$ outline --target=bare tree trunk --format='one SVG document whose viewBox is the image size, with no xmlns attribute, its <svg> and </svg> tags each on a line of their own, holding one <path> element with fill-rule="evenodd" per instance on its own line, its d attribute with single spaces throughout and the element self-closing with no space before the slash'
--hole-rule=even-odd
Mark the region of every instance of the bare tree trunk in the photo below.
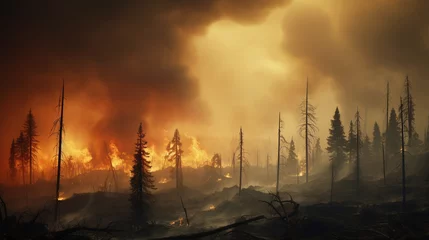
<svg viewBox="0 0 429 240">
<path fill-rule="evenodd" d="M 240 167 L 239 184 L 239 195 L 241 194 L 242 184 L 242 172 L 243 156 L 243 137 L 242 128 L 240 128 Z"/>
<path fill-rule="evenodd" d="M 279 112 L 279 118 L 278 135 L 278 149 L 277 154 L 278 152 L 277 170 L 276 188 L 276 193 L 279 194 L 279 180 L 280 158 L 280 144 L 281 128 L 281 117 Z"/>
<path fill-rule="evenodd" d="M 403 105 L 402 98 L 400 99 L 401 109 L 400 113 L 401 115 L 401 132 L 402 150 L 401 149 L 402 157 L 402 210 L 405 211 L 406 203 L 406 192 L 405 183 L 406 179 L 405 170 L 405 153 L 404 126 L 403 109 Z"/>
<path fill-rule="evenodd" d="M 187 223 L 188 227 L 190 225 L 188 216 L 187 211 L 187 210 L 184 205 L 182 197 L 180 195 L 181 203 L 182 207 L 184 211 Z"/>
<path fill-rule="evenodd" d="M 60 121 L 59 136 L 58 141 L 59 139 L 58 152 L 58 156 L 57 171 L 56 190 L 56 199 L 55 212 L 54 219 L 57 223 L 59 212 L 58 213 L 59 208 L 59 193 L 60 185 L 61 167 L 62 147 L 62 143 L 63 123 L 64 103 L 64 79 L 63 81 L 62 93 L 61 102 L 61 110 Z"/>
<path fill-rule="evenodd" d="M 407 110 L 408 133 L 408 146 L 411 147 L 412 143 L 412 135 L 413 131 L 412 126 L 412 113 L 411 108 L 412 110 L 412 105 L 410 91 L 410 85 L 409 80 L 407 75 L 406 78 L 406 85 L 407 97 L 406 102 L 407 100 L 407 104 L 408 112 Z"/>
</svg>

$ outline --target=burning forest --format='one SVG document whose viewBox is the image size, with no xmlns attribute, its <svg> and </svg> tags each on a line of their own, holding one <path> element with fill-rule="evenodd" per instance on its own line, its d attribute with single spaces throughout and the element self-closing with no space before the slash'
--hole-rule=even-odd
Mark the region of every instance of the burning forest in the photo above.
<svg viewBox="0 0 429 240">
<path fill-rule="evenodd" d="M 31 3 L 14 1 L 3 4 L 1 42 L 4 49 L 0 67 L 0 110 L 2 114 L 0 127 L 0 239 L 313 239 L 429 239 L 429 110 L 428 106 L 429 26 L 427 1 L 377 1 L 365 3 L 353 0 L 341 3 L 333 0 L 307 2 L 299 0 L 239 1 L 216 0 L 198 1 L 94 1 L 90 3 L 43 0 Z"/>
</svg>

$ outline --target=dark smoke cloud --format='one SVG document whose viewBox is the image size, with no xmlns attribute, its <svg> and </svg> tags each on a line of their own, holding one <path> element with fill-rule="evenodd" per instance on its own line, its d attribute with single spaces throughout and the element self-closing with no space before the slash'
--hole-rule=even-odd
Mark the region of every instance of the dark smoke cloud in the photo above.
<svg viewBox="0 0 429 240">
<path fill-rule="evenodd" d="M 2 159 L 6 159 L 8 145 L 12 138 L 17 135 L 26 111 L 31 107 L 36 108 L 35 114 L 39 119 L 41 135 L 46 135 L 55 114 L 45 109 L 53 109 L 58 96 L 62 78 L 66 78 L 68 102 L 79 103 L 83 108 L 72 113 L 72 115 L 89 115 L 102 108 L 107 108 L 107 114 L 94 124 L 81 125 L 81 128 L 92 127 L 86 130 L 95 137 L 105 139 L 111 138 L 123 140 L 128 144 L 136 131 L 138 122 L 150 118 L 152 133 L 162 129 L 172 122 L 177 120 L 192 123 L 202 123 L 210 120 L 210 112 L 205 103 L 200 100 L 198 80 L 190 74 L 185 62 L 193 57 L 188 45 L 190 37 L 204 33 L 205 28 L 214 21 L 223 18 L 228 18 L 244 24 L 259 22 L 271 9 L 284 3 L 286 0 L 177 0 L 137 1 L 65 1 L 43 0 L 41 1 L 8 1 L 2 3 L 0 42 L 2 46 L 0 96 L 0 110 L 4 115 L 1 121 L 2 136 L 1 147 Z M 79 98 L 82 91 L 87 92 L 83 99 Z"/>
<path fill-rule="evenodd" d="M 295 73 L 302 80 L 297 87 L 303 90 L 306 76 L 310 76 L 313 92 L 317 92 L 324 85 L 332 81 L 340 101 L 348 116 L 352 116 L 357 105 L 371 109 L 378 112 L 382 109 L 386 81 L 389 80 L 393 89 L 392 106 L 397 107 L 399 100 L 399 96 L 406 73 L 414 84 L 415 97 L 421 114 L 425 117 L 428 110 L 424 103 L 429 100 L 427 92 L 429 85 L 429 16 L 427 12 L 429 8 L 429 2 L 421 0 L 405 1 L 394 0 L 364 1 L 338 1 L 332 0 L 323 3 L 330 7 L 326 8 L 301 2 L 291 5 L 285 17 L 283 26 L 284 36 L 283 46 L 286 54 L 293 57 L 299 63 Z"/>
</svg>

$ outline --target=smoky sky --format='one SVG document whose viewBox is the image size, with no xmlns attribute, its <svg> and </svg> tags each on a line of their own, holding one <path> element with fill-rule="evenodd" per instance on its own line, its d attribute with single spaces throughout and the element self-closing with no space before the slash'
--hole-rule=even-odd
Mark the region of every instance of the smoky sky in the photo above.
<svg viewBox="0 0 429 240">
<path fill-rule="evenodd" d="M 6 158 L 7 149 L 12 138 L 18 135 L 21 124 L 27 111 L 36 104 L 43 104 L 48 109 L 54 108 L 58 97 L 62 79 L 66 81 L 66 96 L 79 102 L 74 96 L 82 91 L 86 91 L 85 111 L 75 111 L 72 115 L 81 115 L 88 114 L 88 109 L 105 108 L 104 115 L 90 128 L 85 130 L 102 139 L 130 139 L 136 131 L 139 122 L 143 121 L 146 128 L 150 124 L 143 119 L 152 118 L 151 125 L 152 129 L 160 129 L 170 122 L 178 120 L 196 124 L 208 122 L 210 118 L 210 111 L 200 98 L 198 78 L 190 73 L 189 68 L 184 64 L 184 60 L 191 57 L 189 52 L 189 38 L 195 35 L 203 34 L 207 26 L 218 19 L 227 18 L 242 24 L 256 23 L 265 17 L 271 9 L 287 2 L 283 0 L 242 0 L 236 1 L 214 0 L 100 1 L 63 1 L 44 0 L 40 1 L 8 1 L 2 3 L 1 30 L 0 42 L 2 51 L 0 75 L 2 79 L 0 86 L 1 112 L 8 112 L 2 118 L 1 127 L 4 131 L 1 142 L 2 158 Z M 42 111 L 34 111 L 40 127 L 41 135 L 45 135 L 55 116 Z"/>
<path fill-rule="evenodd" d="M 272 107 L 294 111 L 304 95 L 305 78 L 309 76 L 311 97 L 323 91 L 326 85 L 332 86 L 344 115 L 352 116 L 357 105 L 376 113 L 383 111 L 384 85 L 390 80 L 392 87 L 392 107 L 397 107 L 404 77 L 408 74 L 413 84 L 419 119 L 427 115 L 429 63 L 429 3 L 424 0 L 401 1 L 397 0 L 357 1 L 327 0 L 314 5 L 312 1 L 264 0 L 225 0 L 87 1 L 56 1 L 52 0 L 30 1 L 17 1 L 1 2 L 0 35 L 1 56 L 0 65 L 0 108 L 2 115 L 0 122 L 1 135 L 0 144 L 1 159 L 7 159 L 8 148 L 13 137 L 17 137 L 28 109 L 32 108 L 38 122 L 41 141 L 45 141 L 55 116 L 55 108 L 63 78 L 66 83 L 66 89 L 69 129 L 90 137 L 85 140 L 97 149 L 97 141 L 120 140 L 118 148 L 131 152 L 133 139 L 139 122 L 143 121 L 150 142 L 162 141 L 162 137 L 154 136 L 177 121 L 198 126 L 211 123 L 213 113 L 200 92 L 200 79 L 193 75 L 189 65 L 193 60 L 192 36 L 205 35 L 210 24 L 222 19 L 229 19 L 240 24 L 248 25 L 261 23 L 276 7 L 287 8 L 278 30 L 283 32 L 281 50 L 293 63 L 294 68 L 283 79 L 303 79 L 292 84 L 280 80 L 273 87 L 266 104 L 262 104 L 267 114 L 250 114 L 264 116 L 255 128 L 266 125 Z M 325 108 L 318 113 L 323 119 L 333 115 L 336 106 L 332 106 L 332 110 Z"/>
<path fill-rule="evenodd" d="M 383 0 L 375 1 L 341 1 L 334 0 L 324 2 L 329 6 L 325 8 L 302 1 L 298 4 L 292 4 L 285 16 L 283 22 L 283 47 L 285 54 L 293 57 L 295 61 L 299 63 L 295 73 L 296 77 L 303 79 L 299 85 L 303 90 L 306 76 L 310 76 L 310 93 L 315 94 L 320 91 L 321 86 L 331 83 L 347 115 L 352 115 L 357 106 L 369 108 L 379 112 L 382 108 L 386 82 L 390 81 L 392 88 L 392 107 L 398 108 L 399 102 L 399 96 L 406 74 L 411 79 L 416 100 L 420 105 L 420 114 L 427 115 L 427 108 L 424 103 L 429 100 L 427 92 L 429 85 L 429 18 L 427 12 L 429 8 L 429 2 L 421 0 L 407 1 L 396 0 L 392 1 Z"/>
</svg>

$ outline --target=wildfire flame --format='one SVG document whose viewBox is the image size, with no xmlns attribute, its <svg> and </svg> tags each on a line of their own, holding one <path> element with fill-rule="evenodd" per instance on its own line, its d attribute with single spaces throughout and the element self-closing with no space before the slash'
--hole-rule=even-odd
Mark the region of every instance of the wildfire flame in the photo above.
<svg viewBox="0 0 429 240">
<path fill-rule="evenodd" d="M 170 180 L 166 178 L 161 179 L 158 183 L 163 184 L 170 182 Z"/>
<path fill-rule="evenodd" d="M 63 150 L 65 158 L 63 157 L 65 173 L 64 178 L 71 178 L 80 174 L 93 170 L 109 170 L 112 166 L 114 170 L 123 171 L 130 176 L 131 173 L 133 155 L 122 152 L 120 150 L 114 141 L 110 141 L 108 145 L 108 151 L 109 161 L 105 161 L 100 165 L 94 166 L 93 157 L 88 147 L 81 142 L 69 135 L 64 141 Z M 208 163 L 209 155 L 201 146 L 197 138 L 186 134 L 183 136 L 190 140 L 190 146 L 185 148 L 182 157 L 182 166 L 196 168 L 203 166 Z M 158 146 L 152 145 L 145 150 L 150 155 L 147 159 L 150 163 L 152 167 L 150 170 L 151 172 L 160 170 L 174 163 L 165 162 L 166 150 L 165 146 L 169 143 L 169 139 L 173 135 L 164 130 L 164 146 Z M 55 175 L 56 171 L 57 159 L 53 159 L 51 153 L 39 151 L 38 169 L 46 179 L 45 175 Z M 165 183 L 169 181 L 161 179 L 160 183 Z M 65 169 L 70 167 L 70 170 Z"/>
<path fill-rule="evenodd" d="M 212 203 L 209 207 L 209 210 L 212 210 L 210 211 L 215 210 L 215 207 Z"/>
<path fill-rule="evenodd" d="M 224 177 L 229 179 L 233 177 L 229 174 L 231 173 L 228 173 L 224 175 Z"/>
<path fill-rule="evenodd" d="M 63 201 L 67 199 L 68 198 L 64 197 L 64 192 L 59 192 L 59 196 L 57 200 L 59 201 Z"/>
<path fill-rule="evenodd" d="M 217 181 L 218 182 L 222 181 L 222 179 L 220 178 L 218 178 Z"/>
</svg>

